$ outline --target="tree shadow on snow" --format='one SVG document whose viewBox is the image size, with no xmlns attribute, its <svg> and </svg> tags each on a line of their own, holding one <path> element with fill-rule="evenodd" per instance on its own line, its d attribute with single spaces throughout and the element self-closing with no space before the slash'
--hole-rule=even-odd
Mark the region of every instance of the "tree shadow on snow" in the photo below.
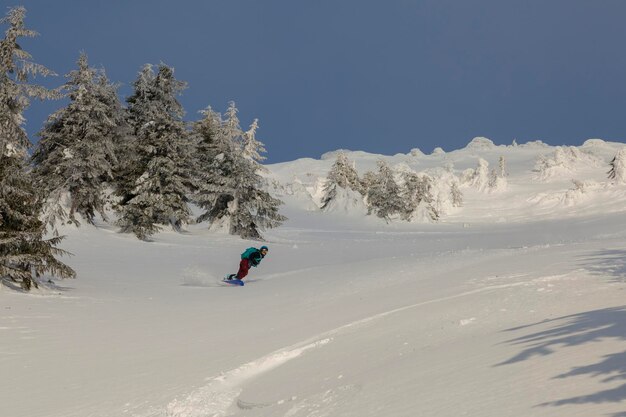
<svg viewBox="0 0 626 417">
<path fill-rule="evenodd" d="M 598 275 L 610 277 L 617 282 L 626 282 L 626 250 L 609 250 L 605 250 L 586 255 L 580 257 L 581 266 L 594 275 Z"/>
<path fill-rule="evenodd" d="M 513 332 L 552 325 L 550 329 L 534 333 L 507 341 L 506 343 L 523 346 L 522 351 L 513 357 L 495 366 L 502 366 L 530 360 L 534 357 L 558 354 L 558 349 L 570 346 L 591 345 L 598 341 L 610 339 L 621 341 L 626 341 L 626 306 L 591 311 L 544 321 L 530 325 L 513 328 L 505 331 Z M 595 393 L 543 403 L 537 406 L 558 406 L 575 404 L 618 403 L 626 399 L 626 351 L 604 356 L 599 362 L 575 367 L 568 372 L 552 377 L 556 379 L 563 379 L 576 376 L 586 376 L 599 379 L 601 383 L 613 383 L 617 381 L 625 381 L 621 385 Z M 610 415 L 616 417 L 626 417 L 626 411 Z"/>
<path fill-rule="evenodd" d="M 22 288 L 19 282 L 14 282 L 7 278 L 0 278 L 0 286 L 3 286 L 17 293 L 30 294 L 41 294 L 54 293 L 61 294 L 59 293 L 70 292 L 76 288 L 66 286 L 62 286 L 51 280 L 50 279 L 46 280 L 37 279 L 36 282 L 39 288 L 35 287 L 34 284 L 30 291 Z"/>
</svg>

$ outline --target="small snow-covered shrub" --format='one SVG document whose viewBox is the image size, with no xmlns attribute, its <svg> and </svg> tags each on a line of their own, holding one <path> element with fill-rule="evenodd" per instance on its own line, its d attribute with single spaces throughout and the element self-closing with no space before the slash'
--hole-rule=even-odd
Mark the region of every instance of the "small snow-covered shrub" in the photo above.
<svg viewBox="0 0 626 417">
<path fill-rule="evenodd" d="M 582 151 L 575 147 L 560 147 L 556 148 L 553 154 L 547 156 L 542 154 L 537 160 L 533 171 L 536 173 L 535 179 L 542 181 L 547 181 L 555 177 L 561 177 L 564 175 L 568 175 L 580 169 L 586 168 L 590 166 L 600 166 L 601 162 L 599 158 L 591 154 Z"/>
</svg>

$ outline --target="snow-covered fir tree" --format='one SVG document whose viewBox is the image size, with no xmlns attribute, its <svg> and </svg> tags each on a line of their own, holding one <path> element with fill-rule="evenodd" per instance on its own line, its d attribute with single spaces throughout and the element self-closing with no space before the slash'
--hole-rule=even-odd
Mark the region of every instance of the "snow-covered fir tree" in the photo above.
<svg viewBox="0 0 626 417">
<path fill-rule="evenodd" d="M 327 208 L 332 201 L 337 197 L 337 188 L 348 189 L 361 193 L 362 189 L 361 181 L 355 168 L 343 152 L 339 152 L 337 158 L 328 175 L 323 191 L 322 204 L 321 208 L 323 209 Z"/>
<path fill-rule="evenodd" d="M 160 229 L 159 225 L 170 225 L 177 231 L 190 220 L 189 195 L 194 190 L 193 159 L 194 146 L 183 120 L 184 110 L 176 98 L 186 84 L 175 79 L 173 69 L 164 64 L 160 64 L 155 75 L 151 65 L 145 65 L 134 84 L 134 93 L 127 99 L 128 107 L 128 119 L 134 138 L 133 143 L 128 145 L 133 155 L 120 170 L 121 179 L 118 184 L 119 205 L 120 217 L 118 222 L 123 232 L 131 232 L 141 239 L 146 239 Z"/>
<path fill-rule="evenodd" d="M 257 173 L 260 169 L 258 163 L 254 162 L 247 165 L 243 164 L 240 177 L 241 179 L 233 193 L 233 200 L 229 205 L 230 211 L 229 222 L 230 224 L 229 233 L 233 235 L 238 235 L 245 239 L 262 239 L 260 231 L 271 228 L 277 227 L 285 221 L 286 217 L 280 214 L 278 209 L 282 202 L 278 199 L 271 196 L 268 192 L 264 190 L 264 182 L 261 176 Z"/>
<path fill-rule="evenodd" d="M 363 191 L 364 195 L 368 196 L 367 195 L 367 191 L 370 187 L 375 181 L 376 176 L 376 172 L 372 171 L 367 171 L 362 177 L 360 181 L 361 187 Z"/>
<path fill-rule="evenodd" d="M 256 139 L 256 131 L 258 128 L 258 119 L 254 119 L 248 130 L 243 134 L 243 157 L 251 161 L 255 161 L 259 162 L 267 159 L 260 154 L 268 152 L 264 149 L 264 144 Z M 261 165 L 261 170 L 266 170 L 262 167 Z"/>
<path fill-rule="evenodd" d="M 476 188 L 480 190 L 484 190 L 488 187 L 489 183 L 489 163 L 485 160 L 483 158 L 479 158 L 478 164 L 477 168 L 473 172 L 473 174 L 470 180 L 471 185 Z"/>
<path fill-rule="evenodd" d="M 198 221 L 208 220 L 213 227 L 219 227 L 227 229 L 229 233 L 249 239 L 261 239 L 260 230 L 279 226 L 286 218 L 278 213 L 278 207 L 283 203 L 265 191 L 265 183 L 259 173 L 265 169 L 258 163 L 264 158 L 260 155 L 265 151 L 263 143 L 256 139 L 257 121 L 253 122 L 248 131 L 244 132 L 241 128 L 235 103 L 231 102 L 223 120 L 219 114 L 209 109 L 204 112 L 204 118 L 194 125 L 195 135 L 199 138 L 198 159 L 200 163 L 199 170 L 202 174 L 198 186 L 196 201 L 206 211 L 199 217 Z"/>
<path fill-rule="evenodd" d="M 402 192 L 402 196 L 405 204 L 402 214 L 402 218 L 410 221 L 412 217 L 417 214 L 421 216 L 423 214 L 416 211 L 424 211 L 429 218 L 434 221 L 438 220 L 440 215 L 434 204 L 435 200 L 432 193 L 433 179 L 427 175 L 419 175 L 413 172 L 407 172 L 403 174 L 404 184 Z"/>
<path fill-rule="evenodd" d="M 364 178 L 367 188 L 366 193 L 368 208 L 368 214 L 374 213 L 379 217 L 388 220 L 393 216 L 402 213 L 405 209 L 405 205 L 400 194 L 400 188 L 394 178 L 394 173 L 385 161 L 380 160 L 378 163 L 378 172 L 367 175 Z"/>
<path fill-rule="evenodd" d="M 195 220 L 199 222 L 218 218 L 218 213 L 227 209 L 227 196 L 229 192 L 236 185 L 230 179 L 234 168 L 236 153 L 235 142 L 228 139 L 222 129 L 222 119 L 220 114 L 209 107 L 201 112 L 203 118 L 193 124 L 192 135 L 196 143 L 195 164 L 196 162 L 195 174 L 197 182 L 197 189 L 192 200 L 206 211 Z"/>
<path fill-rule="evenodd" d="M 24 37 L 33 37 L 37 33 L 24 27 L 25 10 L 22 6 L 10 10 L 0 23 L 8 25 L 5 36 L 0 42 L 0 281 L 9 281 L 19 283 L 23 289 L 30 290 L 31 286 L 37 286 L 36 277 L 46 273 L 63 278 L 75 277 L 75 273 L 71 268 L 59 261 L 54 257 L 67 253 L 56 247 L 62 238 L 57 236 L 50 239 L 44 238 L 45 226 L 39 219 L 42 206 L 42 194 L 34 187 L 31 173 L 27 169 L 26 158 L 30 142 L 22 126 L 24 120 L 23 111 L 28 107 L 30 98 L 45 99 L 51 97 L 51 93 L 44 88 L 29 83 L 29 77 L 39 74 L 46 76 L 52 73 L 46 68 L 33 62 L 29 53 L 22 49 L 18 43 L 18 39 Z"/>
<path fill-rule="evenodd" d="M 257 123 L 255 122 L 247 133 L 242 135 L 237 114 L 237 108 L 232 101 L 226 114 L 225 127 L 225 134 L 237 143 L 240 139 L 244 142 L 240 147 L 241 156 L 234 167 L 233 176 L 236 185 L 231 194 L 232 200 L 228 203 L 229 209 L 226 215 L 229 226 L 229 233 L 250 239 L 261 239 L 260 231 L 278 226 L 287 219 L 279 213 L 278 209 L 282 202 L 271 196 L 265 189 L 265 182 L 259 173 L 265 170 L 259 163 L 261 159 L 260 153 L 265 152 L 264 145 L 250 133 L 256 131 Z"/>
<path fill-rule="evenodd" d="M 106 187 L 113 179 L 113 170 L 116 163 L 115 145 L 127 131 L 123 110 L 117 96 L 116 87 L 109 82 L 104 72 L 89 67 L 86 55 L 82 53 L 77 63 L 78 68 L 67 75 L 68 81 L 63 85 L 62 89 L 70 100 L 68 105 L 52 114 L 39 134 L 40 140 L 32 158 L 35 165 L 35 173 L 38 183 L 49 197 L 48 204 L 49 221 L 54 223 L 57 217 L 61 220 L 66 218 L 74 224 L 79 225 L 76 214 L 80 215 L 88 222 L 93 224 L 97 212 L 105 219 Z M 65 210 L 63 199 L 66 195 L 69 200 L 69 214 Z"/>
<path fill-rule="evenodd" d="M 508 174 L 506 170 L 506 161 L 504 157 L 505 156 L 500 156 L 499 161 L 499 174 L 498 172 L 499 177 L 504 178 L 508 176 Z"/>
<path fill-rule="evenodd" d="M 489 191 L 492 192 L 505 190 L 507 187 L 507 181 L 506 177 L 507 175 L 505 167 L 505 162 L 503 157 L 500 157 L 498 169 L 493 168 L 489 176 L 488 187 Z"/>
<path fill-rule="evenodd" d="M 197 222 L 209 221 L 213 227 L 217 227 L 218 220 L 223 223 L 230 219 L 230 209 L 229 205 L 232 201 L 234 191 L 237 187 L 238 178 L 235 174 L 239 169 L 242 157 L 243 133 L 240 126 L 236 106 L 230 102 L 225 121 L 221 115 L 209 108 L 201 112 L 204 117 L 194 124 L 194 133 L 198 140 L 197 156 L 198 164 L 198 190 L 194 201 L 206 211 L 198 217 Z"/>
<path fill-rule="evenodd" d="M 626 148 L 622 148 L 611 161 L 610 164 L 611 167 L 608 173 L 608 178 L 612 180 L 618 184 L 622 184 L 626 183 Z"/>
<path fill-rule="evenodd" d="M 453 207 L 461 207 L 463 203 L 463 195 L 456 181 L 453 181 L 450 187 L 450 194 Z"/>
<path fill-rule="evenodd" d="M 489 175 L 488 187 L 491 189 L 496 188 L 499 176 L 498 172 L 495 168 L 493 169 L 492 169 Z"/>
</svg>

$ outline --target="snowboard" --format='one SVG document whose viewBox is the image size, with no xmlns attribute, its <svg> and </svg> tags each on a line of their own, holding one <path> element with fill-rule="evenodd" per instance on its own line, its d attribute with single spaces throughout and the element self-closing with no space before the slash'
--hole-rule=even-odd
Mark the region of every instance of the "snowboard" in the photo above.
<svg viewBox="0 0 626 417">
<path fill-rule="evenodd" d="M 236 286 L 244 286 L 244 282 L 243 281 L 239 279 L 235 279 L 229 280 L 226 278 L 229 276 L 226 276 L 222 281 L 225 283 Z"/>
</svg>

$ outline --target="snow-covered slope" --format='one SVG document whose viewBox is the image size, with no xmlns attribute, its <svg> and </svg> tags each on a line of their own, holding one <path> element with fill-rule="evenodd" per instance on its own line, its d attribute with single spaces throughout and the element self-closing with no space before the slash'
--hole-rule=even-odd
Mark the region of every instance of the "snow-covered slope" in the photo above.
<svg viewBox="0 0 626 417">
<path fill-rule="evenodd" d="M 561 148 L 566 155 L 583 154 L 584 161 L 557 156 L 557 148 L 538 143 L 499 147 L 484 139 L 475 139 L 465 149 L 424 155 L 420 152 L 384 157 L 392 167 L 461 178 L 465 170 L 476 168 L 480 157 L 496 168 L 501 155 L 506 158 L 508 175 L 506 188 L 487 193 L 463 184 L 464 206 L 448 212 L 438 223 L 386 222 L 363 214 L 361 206 L 342 205 L 326 212 L 317 209 L 323 180 L 334 160 L 334 155 L 268 166 L 273 189 L 286 203 L 283 212 L 291 219 L 279 228 L 265 233 L 271 251 L 242 288 L 222 285 L 219 278 L 236 268 L 240 252 L 256 243 L 208 231 L 205 224 L 190 226 L 183 235 L 164 230 L 150 244 L 119 233 L 111 226 L 65 228 L 63 247 L 75 254 L 66 260 L 79 274 L 75 281 L 59 281 L 29 295 L 4 287 L 0 291 L 0 415 L 15 417 L 134 417 L 279 416 L 291 417 L 350 416 L 524 417 L 533 416 L 626 416 L 626 302 L 626 185 L 611 184 L 606 178 L 608 163 L 624 145 L 593 140 L 575 150 Z M 374 169 L 380 156 L 348 151 L 360 174 Z M 540 157 L 568 167 L 541 178 L 535 170 Z"/>
</svg>

